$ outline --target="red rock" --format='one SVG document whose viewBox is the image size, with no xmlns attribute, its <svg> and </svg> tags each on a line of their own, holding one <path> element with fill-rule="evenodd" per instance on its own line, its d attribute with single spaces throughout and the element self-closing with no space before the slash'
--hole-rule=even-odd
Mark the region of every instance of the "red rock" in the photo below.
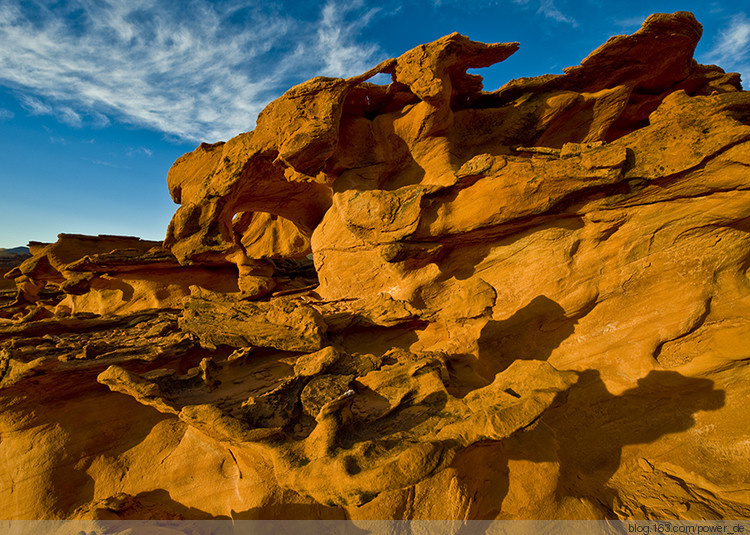
<svg viewBox="0 0 750 535">
<path fill-rule="evenodd" d="M 12 273 L 22 292 L 0 320 L 0 455 L 7 460 L 0 478 L 0 515 L 6 518 L 129 518 L 572 519 L 712 519 L 749 517 L 747 430 L 750 232 L 750 98 L 735 75 L 691 59 L 702 29 L 691 13 L 653 14 L 634 35 L 614 37 L 562 75 L 517 79 L 493 92 L 482 92 L 481 78 L 465 71 L 507 59 L 517 43 L 481 44 L 454 33 L 348 79 L 316 78 L 291 89 L 261 112 L 255 130 L 220 144 L 204 145 L 175 161 L 167 180 L 177 208 L 163 247 L 131 239 L 69 237 L 31 250 L 33 256 Z M 392 75 L 388 87 L 366 82 L 378 72 Z"/>
</svg>

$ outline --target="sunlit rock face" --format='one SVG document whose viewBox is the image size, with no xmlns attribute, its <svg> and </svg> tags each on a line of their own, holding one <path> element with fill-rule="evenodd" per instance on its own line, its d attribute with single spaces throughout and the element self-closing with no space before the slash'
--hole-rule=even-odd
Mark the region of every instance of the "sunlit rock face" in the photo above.
<svg viewBox="0 0 750 535">
<path fill-rule="evenodd" d="M 17 298 L 0 308 L 0 496 L 2 518 L 472 519 L 545 518 L 749 518 L 750 349 L 750 98 L 736 75 L 691 59 L 702 28 L 689 12 L 651 15 L 634 35 L 613 37 L 565 74 L 513 80 L 495 92 L 482 92 L 481 77 L 466 73 L 510 57 L 517 43 L 481 44 L 454 33 L 348 79 L 316 78 L 291 89 L 261 112 L 255 130 L 221 144 L 203 145 L 174 162 L 167 181 L 177 208 L 162 245 L 133 238 L 62 236 L 55 245 L 35 244 L 31 258 L 5 275 L 17 282 Z M 392 75 L 388 87 L 366 82 L 378 72 Z"/>
</svg>

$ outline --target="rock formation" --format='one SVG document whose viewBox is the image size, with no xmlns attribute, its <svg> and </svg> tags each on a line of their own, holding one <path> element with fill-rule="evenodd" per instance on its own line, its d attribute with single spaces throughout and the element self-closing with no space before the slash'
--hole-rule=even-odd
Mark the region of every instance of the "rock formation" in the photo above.
<svg viewBox="0 0 750 535">
<path fill-rule="evenodd" d="M 515 53 L 518 43 L 483 44 L 454 33 L 348 79 L 315 78 L 289 90 L 260 113 L 255 130 L 224 143 L 204 144 L 176 161 L 166 180 L 177 208 L 163 244 L 128 238 L 62 235 L 56 244 L 32 244 L 32 257 L 5 275 L 18 283 L 17 298 L 0 309 L 0 460 L 0 515 L 4 518 L 260 518 L 445 519 L 544 518 L 750 518 L 750 411 L 750 129 L 750 93 L 742 91 L 739 76 L 691 59 L 702 28 L 690 13 L 653 14 L 634 35 L 613 37 L 565 74 L 513 80 L 491 93 L 468 70 L 491 65 Z M 387 87 L 366 82 L 377 73 L 391 74 Z"/>
</svg>

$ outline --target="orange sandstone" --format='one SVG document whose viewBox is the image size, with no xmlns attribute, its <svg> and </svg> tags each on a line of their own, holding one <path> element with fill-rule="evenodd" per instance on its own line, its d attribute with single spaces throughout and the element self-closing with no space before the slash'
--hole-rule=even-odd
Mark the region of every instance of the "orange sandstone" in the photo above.
<svg viewBox="0 0 750 535">
<path fill-rule="evenodd" d="M 481 77 L 465 72 L 504 60 L 516 50 L 517 43 L 481 44 L 454 33 L 348 79 L 316 78 L 291 89 L 261 112 L 255 130 L 223 143 L 204 145 L 177 160 L 167 176 L 172 198 L 179 204 L 163 245 L 130 238 L 62 236 L 6 275 L 19 285 L 17 299 L 0 309 L 0 459 L 0 516 L 7 518 L 349 518 L 354 519 L 749 518 L 750 348 L 750 93 L 742 91 L 738 76 L 691 59 L 702 28 L 689 12 L 651 15 L 636 34 L 612 38 L 562 75 L 517 79 L 490 93 L 482 90 Z M 388 87 L 366 82 L 378 72 L 392 75 Z"/>
</svg>

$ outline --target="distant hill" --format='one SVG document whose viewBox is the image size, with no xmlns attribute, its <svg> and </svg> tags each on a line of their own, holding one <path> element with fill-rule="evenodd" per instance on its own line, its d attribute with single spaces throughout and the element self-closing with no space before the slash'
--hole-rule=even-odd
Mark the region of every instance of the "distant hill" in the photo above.
<svg viewBox="0 0 750 535">
<path fill-rule="evenodd" d="M 30 254 L 28 247 L 17 247 L 9 249 L 0 248 L 0 255 L 4 256 L 15 255 L 26 255 Z"/>
<path fill-rule="evenodd" d="M 9 271 L 23 262 L 26 258 L 30 257 L 30 253 L 28 247 L 16 247 L 14 248 L 6 249 L 0 248 L 0 290 L 7 290 L 15 288 L 15 282 L 4 278 L 3 276 Z"/>
</svg>

